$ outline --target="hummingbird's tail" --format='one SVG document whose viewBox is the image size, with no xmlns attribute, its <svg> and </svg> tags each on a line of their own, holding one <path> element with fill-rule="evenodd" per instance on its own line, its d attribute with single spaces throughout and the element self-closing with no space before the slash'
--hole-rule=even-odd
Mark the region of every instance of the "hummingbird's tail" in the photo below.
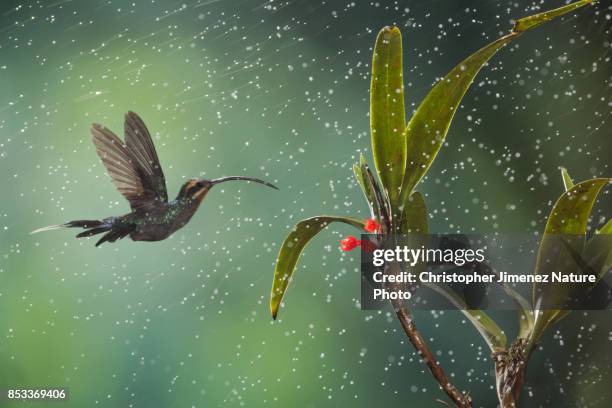
<svg viewBox="0 0 612 408">
<path fill-rule="evenodd" d="M 256 182 L 278 190 L 278 189 L 279 188 L 272 184 L 259 179 L 249 177 L 241 176 L 228 176 L 210 180 L 210 184 L 214 185 L 228 181 L 240 180 Z"/>
<path fill-rule="evenodd" d="M 57 225 L 49 226 L 37 229 L 31 232 L 31 234 L 48 231 L 67 228 L 82 228 L 86 230 L 76 235 L 76 238 L 90 237 L 105 232 L 110 231 L 101 238 L 95 245 L 98 246 L 105 242 L 113 242 L 124 237 L 130 233 L 133 228 L 129 225 L 120 225 L 114 222 L 115 218 L 110 218 L 103 220 L 77 220 Z"/>
</svg>

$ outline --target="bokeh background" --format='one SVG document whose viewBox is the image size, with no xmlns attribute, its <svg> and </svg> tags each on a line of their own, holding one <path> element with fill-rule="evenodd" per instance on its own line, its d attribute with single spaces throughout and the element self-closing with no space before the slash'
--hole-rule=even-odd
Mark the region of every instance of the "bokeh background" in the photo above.
<svg viewBox="0 0 612 408">
<path fill-rule="evenodd" d="M 298 219 L 321 214 L 368 215 L 350 168 L 362 151 L 370 158 L 368 96 L 371 49 L 378 29 L 396 23 L 403 31 L 407 110 L 412 111 L 436 79 L 469 54 L 510 29 L 512 18 L 565 4 L 561 1 L 438 1 L 93 0 L 3 1 L 0 11 L 0 387 L 68 386 L 71 399 L 54 407 L 372 407 L 438 407 L 443 396 L 388 311 L 359 311 L 359 253 L 341 253 L 336 242 L 352 229 L 338 225 L 320 234 L 306 250 L 277 322 L 271 320 L 267 304 L 275 257 L 282 239 Z M 601 2 L 529 33 L 499 52 L 477 78 L 452 126 L 446 144 L 420 188 L 426 195 L 434 232 L 541 232 L 552 203 L 563 190 L 558 166 L 566 166 L 575 179 L 612 175 L 610 115 L 612 101 L 611 2 Z M 90 141 L 90 123 L 99 122 L 121 134 L 124 112 L 138 111 L 153 134 L 172 197 L 184 181 L 195 176 L 249 175 L 278 183 L 279 192 L 248 184 L 228 183 L 212 192 L 190 224 L 167 240 L 156 243 L 119 242 L 95 248 L 93 240 L 75 240 L 73 230 L 30 235 L 33 229 L 74 219 L 104 217 L 128 212 L 128 207 L 107 176 Z M 531 361 L 521 407 L 610 406 L 612 314 L 576 312 L 551 331 Z M 459 387 L 471 391 L 477 407 L 495 407 L 494 378 L 486 344 L 457 311 L 417 312 L 416 322 Z M 609 190 L 600 201 L 591 224 L 598 226 L 611 215 Z M 497 316 L 512 338 L 514 315 L 501 312 Z"/>
</svg>

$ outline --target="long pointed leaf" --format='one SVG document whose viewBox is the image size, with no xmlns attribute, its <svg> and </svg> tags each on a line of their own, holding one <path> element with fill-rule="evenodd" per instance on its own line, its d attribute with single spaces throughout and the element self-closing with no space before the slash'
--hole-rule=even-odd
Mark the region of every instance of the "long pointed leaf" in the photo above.
<svg viewBox="0 0 612 408">
<path fill-rule="evenodd" d="M 416 190 L 403 205 L 402 217 L 399 228 L 399 233 L 403 235 L 402 244 L 412 248 L 416 248 L 425 247 L 428 242 L 427 233 L 428 235 L 428 217 L 427 210 L 423 195 Z M 427 263 L 419 260 L 414 266 L 406 263 L 401 264 L 402 270 L 410 271 L 417 273 L 421 271 L 427 270 Z M 403 289 L 414 289 L 413 285 L 405 284 Z M 401 243 L 397 241 L 396 245 Z"/>
<path fill-rule="evenodd" d="M 595 234 L 590 238 L 586 244 L 582 254 L 578 254 L 578 258 L 577 262 L 583 262 L 588 263 L 583 267 L 588 270 L 588 271 L 597 275 L 597 282 L 599 282 L 610 269 L 612 265 L 612 218 L 600 229 L 595 231 Z M 588 286 L 584 289 L 591 290 L 596 285 Z"/>
<path fill-rule="evenodd" d="M 288 285 L 296 267 L 299 257 L 307 243 L 317 234 L 332 222 L 340 222 L 348 224 L 360 229 L 364 228 L 364 222 L 359 219 L 348 217 L 321 216 L 300 220 L 289 234 L 282 245 L 277 258 L 270 299 L 270 308 L 273 318 L 276 318 L 281 302 L 286 292 Z"/>
<path fill-rule="evenodd" d="M 581 0 L 558 8 L 519 19 L 515 23 L 513 31 L 518 32 L 523 32 L 536 27 L 546 22 L 575 10 L 588 4 L 592 4 L 594 0 Z"/>
<path fill-rule="evenodd" d="M 506 283 L 501 283 L 502 287 L 507 294 L 512 298 L 516 305 L 519 321 L 519 329 L 518 338 L 526 339 L 530 334 L 534 326 L 534 313 L 528 301 L 519 293 Z"/>
<path fill-rule="evenodd" d="M 607 221 L 602 228 L 596 231 L 597 234 L 612 234 L 612 219 L 611 219 Z"/>
<path fill-rule="evenodd" d="M 388 200 L 386 200 L 381 190 L 367 164 L 362 165 L 365 170 L 366 175 L 370 185 L 374 192 L 380 213 L 380 217 L 379 221 L 382 229 L 381 233 L 386 234 L 388 231 L 388 224 L 390 224 L 391 219 L 392 215 Z"/>
<path fill-rule="evenodd" d="M 572 179 L 569 174 L 566 168 L 562 167 L 561 168 L 562 178 L 563 180 L 565 191 L 567 191 L 572 188 L 574 184 Z"/>
<path fill-rule="evenodd" d="M 607 177 L 589 180 L 576 184 L 569 190 L 562 194 L 553 207 L 547 222 L 540 246 L 534 274 L 548 274 L 551 269 L 562 273 L 571 256 L 569 251 L 559 251 L 559 235 L 580 237 L 586 234 L 588 220 L 597 197 L 602 188 L 611 181 Z M 540 305 L 562 304 L 572 294 L 568 292 L 572 286 L 567 285 L 539 284 L 535 283 L 533 287 L 533 303 L 536 308 Z M 560 310 L 541 310 L 536 315 L 534 328 L 531 339 L 531 343 L 537 342 L 544 331 L 549 325 L 558 320 L 557 316 L 568 314 Z M 572 240 L 573 247 L 582 252 L 581 244 Z"/>
<path fill-rule="evenodd" d="M 368 166 L 365 158 L 362 153 L 360 156 L 360 164 L 353 164 L 353 170 L 356 178 L 362 190 L 370 208 L 371 216 L 380 222 L 381 216 L 381 210 L 376 196 L 375 187 L 372 183 L 368 174 Z"/>
<path fill-rule="evenodd" d="M 405 127 L 404 93 L 402 59 L 402 40 L 400 30 L 396 27 L 384 27 L 378 34 L 374 48 L 372 64 L 372 71 L 370 97 L 370 117 L 372 145 L 375 166 L 382 184 L 394 206 L 397 202 L 404 174 L 406 158 L 406 141 L 403 135 Z"/>
<path fill-rule="evenodd" d="M 420 192 L 415 191 L 404 204 L 402 221 L 400 230 L 402 234 L 428 234 L 428 217 L 426 205 L 423 196 Z"/>
<path fill-rule="evenodd" d="M 557 9 L 523 18 L 518 20 L 511 32 L 477 51 L 455 67 L 443 78 L 437 83 L 423 100 L 410 120 L 406 130 L 407 159 L 401 193 L 405 197 L 409 196 L 416 185 L 426 173 L 435 158 L 443 143 L 453 118 L 463 97 L 472 83 L 474 78 L 487 61 L 502 47 L 524 32 L 552 19 L 560 16 L 592 2 L 591 0 L 582 0 Z"/>
<path fill-rule="evenodd" d="M 434 284 L 426 284 L 426 286 L 442 295 L 454 305 L 458 309 L 463 313 L 479 332 L 485 340 L 491 351 L 498 351 L 506 348 L 507 339 L 504 332 L 490 316 L 481 310 L 470 310 L 464 300 L 460 298 L 457 294 L 450 289 L 442 285 Z"/>
</svg>

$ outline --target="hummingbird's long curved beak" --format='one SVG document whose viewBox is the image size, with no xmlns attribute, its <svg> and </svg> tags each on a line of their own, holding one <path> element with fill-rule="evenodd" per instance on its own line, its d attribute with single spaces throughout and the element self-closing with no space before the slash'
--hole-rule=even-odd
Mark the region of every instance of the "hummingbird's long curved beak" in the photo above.
<svg viewBox="0 0 612 408">
<path fill-rule="evenodd" d="M 274 189 L 279 190 L 276 186 L 272 184 L 259 179 L 249 177 L 241 176 L 228 176 L 210 180 L 206 180 L 212 188 L 213 184 L 214 185 L 222 183 L 227 181 L 231 181 L 240 180 L 249 181 L 265 185 Z"/>
</svg>

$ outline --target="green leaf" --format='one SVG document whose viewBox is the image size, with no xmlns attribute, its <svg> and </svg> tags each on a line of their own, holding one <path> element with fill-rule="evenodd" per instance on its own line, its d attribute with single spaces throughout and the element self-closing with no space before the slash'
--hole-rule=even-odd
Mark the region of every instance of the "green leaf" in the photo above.
<svg viewBox="0 0 612 408">
<path fill-rule="evenodd" d="M 381 210 L 377 199 L 375 187 L 372 182 L 369 176 L 367 163 L 365 158 L 362 153 L 360 156 L 360 164 L 353 164 L 353 170 L 356 178 L 361 188 L 368 203 L 372 217 L 379 221 L 381 218 Z"/>
<path fill-rule="evenodd" d="M 561 168 L 562 178 L 564 183 L 565 191 L 567 191 L 572 188 L 574 184 L 566 168 L 562 167 Z"/>
<path fill-rule="evenodd" d="M 291 278 L 294 272 L 300 255 L 304 248 L 311 239 L 332 222 L 340 222 L 348 224 L 360 229 L 364 228 L 364 222 L 359 219 L 349 217 L 319 216 L 300 221 L 289 234 L 282 245 L 277 258 L 270 299 L 270 308 L 273 318 L 276 318 L 281 302 L 284 296 Z"/>
<path fill-rule="evenodd" d="M 524 32 L 556 17 L 560 16 L 586 4 L 591 1 L 578 1 L 578 2 L 547 12 L 520 19 L 515 24 L 513 31 L 477 51 L 455 67 L 435 85 L 421 103 L 409 122 L 406 131 L 407 160 L 400 194 L 404 197 L 409 196 L 414 188 L 426 173 L 434 160 L 443 143 L 455 113 L 463 97 L 472 83 L 475 77 L 487 61 L 502 47 Z"/>
<path fill-rule="evenodd" d="M 372 71 L 370 97 L 370 119 L 373 155 L 376 168 L 383 187 L 387 192 L 393 206 L 397 203 L 404 174 L 406 158 L 406 141 L 404 136 L 405 124 L 404 93 L 402 59 L 402 40 L 400 30 L 396 27 L 384 27 L 378 34 L 374 48 L 372 64 Z"/>
<path fill-rule="evenodd" d="M 485 340 L 491 351 L 497 351 L 506 349 L 507 339 L 505 333 L 490 316 L 481 310 L 468 309 L 468 307 L 464 300 L 460 297 L 451 289 L 443 285 L 427 283 L 426 286 L 442 295 L 447 299 L 468 318 Z"/>
<path fill-rule="evenodd" d="M 361 164 L 369 181 L 369 186 L 373 189 L 377 204 L 377 206 L 380 212 L 380 217 L 377 221 L 381 224 L 381 233 L 386 234 L 389 230 L 389 222 L 391 219 L 391 209 L 389 201 L 385 197 L 382 192 L 377 182 L 372 173 L 365 162 Z"/>
<path fill-rule="evenodd" d="M 517 20 L 513 29 L 514 32 L 523 32 L 536 27 L 544 23 L 588 4 L 593 3 L 593 0 L 580 0 L 562 7 L 537 14 Z"/>
<path fill-rule="evenodd" d="M 602 188 L 610 182 L 606 177 L 584 181 L 575 185 L 569 190 L 562 194 L 551 210 L 540 245 L 534 274 L 540 274 L 549 275 L 550 271 L 556 271 L 561 272 L 567 269 L 566 265 L 573 260 L 570 250 L 559 250 L 559 234 L 564 236 L 560 239 L 572 240 L 567 244 L 580 253 L 584 250 L 581 246 L 586 233 L 588 220 L 597 197 Z M 560 284 L 544 283 L 540 284 L 536 283 L 533 286 L 533 303 L 536 310 L 539 305 L 561 304 L 573 295 L 568 292 L 573 286 Z M 546 328 L 551 324 L 558 320 L 558 316 L 568 314 L 560 310 L 540 310 L 536 315 L 534 327 L 531 338 L 531 343 L 537 342 Z"/>
<path fill-rule="evenodd" d="M 534 327 L 534 314 L 530 304 L 523 296 L 506 283 L 501 283 L 502 287 L 507 294 L 512 298 L 516 306 L 519 320 L 519 329 L 518 338 L 527 339 Z"/>
<path fill-rule="evenodd" d="M 612 179 L 606 178 L 595 178 L 575 184 L 571 189 L 562 194 L 553 207 L 546 224 L 544 238 L 549 234 L 585 234 L 589 216 L 598 194 L 603 187 L 610 183 Z"/>
<path fill-rule="evenodd" d="M 421 193 L 416 190 L 405 202 L 403 208 L 403 215 L 400 230 L 401 234 L 422 234 L 424 235 L 428 233 L 428 217 L 426 205 L 423 197 Z"/>
<path fill-rule="evenodd" d="M 612 218 L 600 229 L 595 231 L 595 233 L 588 241 L 582 254 L 577 255 L 577 262 L 585 262 L 586 264 L 583 268 L 597 275 L 597 282 L 599 282 L 609 270 L 612 265 Z M 590 285 L 585 289 L 590 290 L 596 285 Z"/>
<path fill-rule="evenodd" d="M 612 234 L 612 219 L 611 219 L 607 221 L 602 228 L 596 231 L 597 234 Z"/>
<path fill-rule="evenodd" d="M 604 233 L 602 234 L 594 234 L 586 244 L 582 252 L 578 252 L 570 245 L 564 242 L 567 250 L 575 262 L 579 269 L 584 274 L 595 274 L 598 280 L 593 284 L 580 285 L 584 292 L 582 295 L 586 296 L 590 290 L 592 290 L 596 283 L 603 277 L 610 267 L 610 258 L 612 254 L 612 235 Z"/>
<path fill-rule="evenodd" d="M 420 192 L 415 191 L 403 205 L 402 217 L 399 231 L 404 237 L 402 244 L 412 248 L 416 248 L 425 247 L 428 243 L 428 215 L 426 205 L 423 196 Z M 427 263 L 423 261 L 419 261 L 413 266 L 403 263 L 401 265 L 403 270 L 417 273 L 428 269 Z M 404 289 L 410 289 L 410 285 L 404 285 Z"/>
</svg>

